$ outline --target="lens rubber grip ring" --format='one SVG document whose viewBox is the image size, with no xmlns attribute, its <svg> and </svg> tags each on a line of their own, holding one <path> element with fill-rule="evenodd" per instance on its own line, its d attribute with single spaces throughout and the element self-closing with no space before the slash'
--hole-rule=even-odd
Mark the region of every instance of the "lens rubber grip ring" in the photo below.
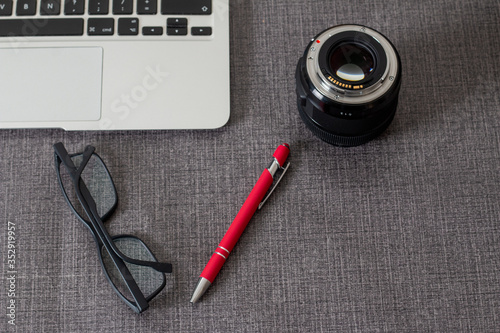
<svg viewBox="0 0 500 333">
<path fill-rule="evenodd" d="M 322 140 L 330 144 L 345 147 L 349 147 L 361 145 L 368 142 L 383 133 L 391 123 L 395 115 L 396 107 L 394 109 L 390 117 L 385 120 L 381 125 L 369 133 L 358 136 L 348 136 L 350 137 L 336 135 L 331 133 L 324 130 L 318 125 L 311 120 L 305 113 L 301 101 L 300 96 L 297 100 L 299 113 L 301 118 L 308 128 L 318 137 Z"/>
</svg>

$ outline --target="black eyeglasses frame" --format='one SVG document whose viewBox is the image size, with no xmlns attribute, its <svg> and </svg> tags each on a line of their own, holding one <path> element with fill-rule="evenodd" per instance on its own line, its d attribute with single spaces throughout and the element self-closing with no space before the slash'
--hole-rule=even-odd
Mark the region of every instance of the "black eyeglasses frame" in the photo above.
<svg viewBox="0 0 500 333">
<path fill-rule="evenodd" d="M 54 146 L 54 153 L 56 172 L 59 184 L 64 197 L 71 210 L 78 219 L 88 227 L 97 245 L 100 262 L 106 277 L 114 290 L 124 302 L 136 312 L 141 313 L 149 307 L 148 302 L 152 300 L 166 286 L 166 278 L 164 273 L 172 273 L 172 265 L 168 263 L 163 263 L 159 262 L 152 252 L 142 240 L 135 236 L 129 235 L 124 235 L 110 236 L 105 227 L 103 222 L 107 221 L 116 209 L 118 200 L 114 183 L 107 167 L 95 150 L 93 146 L 87 146 L 83 153 L 69 154 L 62 143 L 56 143 Z M 98 159 L 104 168 L 112 184 L 115 197 L 113 206 L 101 217 L 98 212 L 96 203 L 90 192 L 81 177 L 82 172 L 90 159 L 93 155 Z M 151 267 L 162 274 L 162 285 L 147 297 L 143 294 L 125 263 Z M 116 246 L 113 241 L 125 238 L 132 238 L 140 242 L 155 261 L 146 261 L 130 258 L 122 253 Z M 128 300 L 117 288 L 113 282 L 103 261 L 102 252 L 102 248 L 105 248 L 132 296 L 135 302 Z M 63 164 L 71 179 L 78 199 L 89 220 L 87 221 L 76 211 L 67 194 L 61 177 L 60 170 L 61 164 Z M 83 159 L 78 168 L 74 165 L 72 158 L 81 154 Z"/>
</svg>

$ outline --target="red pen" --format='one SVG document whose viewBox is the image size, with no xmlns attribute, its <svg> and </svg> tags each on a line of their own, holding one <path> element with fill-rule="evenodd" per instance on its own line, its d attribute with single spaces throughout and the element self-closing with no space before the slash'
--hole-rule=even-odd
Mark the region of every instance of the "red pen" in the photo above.
<svg viewBox="0 0 500 333">
<path fill-rule="evenodd" d="M 190 301 L 192 303 L 196 303 L 213 282 L 247 225 L 257 209 L 260 209 L 277 185 L 288 168 L 289 163 L 284 167 L 285 162 L 290 152 L 288 144 L 284 143 L 277 148 L 273 155 L 274 159 L 268 168 L 264 170 L 245 202 L 233 221 L 211 258 L 202 272 L 199 279 Z M 272 184 L 276 173 L 279 169 L 283 170 L 281 176 L 269 193 L 265 199 L 264 197 Z"/>
</svg>

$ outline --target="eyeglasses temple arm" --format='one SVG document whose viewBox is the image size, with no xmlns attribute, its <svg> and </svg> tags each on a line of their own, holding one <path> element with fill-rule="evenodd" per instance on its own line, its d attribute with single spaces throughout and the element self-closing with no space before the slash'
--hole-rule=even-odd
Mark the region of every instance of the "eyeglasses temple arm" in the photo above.
<svg viewBox="0 0 500 333">
<path fill-rule="evenodd" d="M 74 182 L 80 177 L 83 170 L 87 164 L 95 150 L 95 146 L 87 145 L 83 153 L 83 158 L 78 168 L 75 166 L 71 157 L 61 142 L 60 142 L 53 145 L 54 151 L 56 155 L 62 162 L 65 166 L 69 172 L 71 177 Z"/>
<path fill-rule="evenodd" d="M 103 233 L 102 229 L 96 227 L 95 216 L 96 209 L 95 202 L 91 197 L 87 188 L 83 181 L 81 181 L 81 185 L 77 186 L 84 197 L 84 201 L 81 200 L 82 206 L 87 214 L 97 235 L 108 252 L 115 266 L 126 283 L 127 287 L 135 301 L 136 310 L 140 313 L 147 309 L 149 305 L 146 299 L 129 270 L 126 266 L 123 259 L 118 255 L 113 241 L 108 241 L 107 232 Z M 91 210 L 91 214 L 87 213 Z M 79 176 L 78 180 L 82 179 Z M 89 195 L 90 197 L 90 204 L 89 201 Z M 98 218 L 99 222 L 100 218 Z"/>
<path fill-rule="evenodd" d="M 126 283 L 127 287 L 135 301 L 136 310 L 140 313 L 147 309 L 150 306 L 144 295 L 137 284 L 131 273 L 122 260 L 118 257 L 114 251 L 110 251 L 106 245 L 106 243 L 103 243 L 120 275 Z"/>
</svg>

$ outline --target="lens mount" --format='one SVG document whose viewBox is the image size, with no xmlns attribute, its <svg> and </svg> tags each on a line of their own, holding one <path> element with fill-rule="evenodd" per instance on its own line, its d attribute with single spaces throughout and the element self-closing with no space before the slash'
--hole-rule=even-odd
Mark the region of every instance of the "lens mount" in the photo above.
<svg viewBox="0 0 500 333">
<path fill-rule="evenodd" d="M 340 25 L 325 30 L 312 39 L 298 63 L 296 75 L 299 112 L 309 128 L 322 139 L 332 144 L 344 146 L 358 145 L 370 140 L 379 135 L 391 122 L 396 110 L 401 78 L 401 62 L 397 51 L 388 39 L 375 30 L 360 25 Z"/>
</svg>

